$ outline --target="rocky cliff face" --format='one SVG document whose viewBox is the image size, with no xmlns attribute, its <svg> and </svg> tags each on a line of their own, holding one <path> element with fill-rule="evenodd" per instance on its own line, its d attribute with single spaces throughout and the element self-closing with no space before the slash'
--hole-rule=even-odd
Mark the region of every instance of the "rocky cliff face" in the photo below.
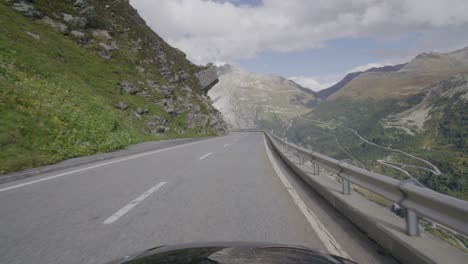
<svg viewBox="0 0 468 264">
<path fill-rule="evenodd" d="M 27 145 L 44 150 L 40 155 L 47 158 L 32 159 L 25 164 L 7 165 L 0 172 L 46 164 L 67 157 L 88 154 L 98 151 L 107 151 L 123 147 L 130 143 L 151 139 L 222 134 L 226 131 L 226 125 L 206 93 L 217 81 L 216 72 L 212 66 L 201 67 L 191 63 L 181 51 L 170 46 L 149 28 L 127 0 L 68 0 L 60 1 L 38 0 L 33 1 L 10 0 L 1 2 L 0 66 L 1 99 L 3 115 L 0 132 L 1 144 L 6 144 L 16 151 L 33 154 Z M 64 153 L 57 155 L 53 151 L 54 146 L 65 146 Z M 25 103 L 24 107 L 14 103 L 20 96 Z M 3 154 L 8 157 L 8 149 L 2 147 Z M 13 131 L 25 130 L 13 137 Z"/>
<path fill-rule="evenodd" d="M 222 113 L 226 122 L 235 128 L 250 128 L 261 127 L 265 122 L 269 122 L 277 118 L 286 120 L 305 113 L 319 101 L 315 93 L 302 87 L 295 83 L 278 76 L 264 76 L 255 74 L 233 66 L 226 65 L 218 68 L 219 82 L 208 93 L 214 102 L 214 106 Z"/>
</svg>

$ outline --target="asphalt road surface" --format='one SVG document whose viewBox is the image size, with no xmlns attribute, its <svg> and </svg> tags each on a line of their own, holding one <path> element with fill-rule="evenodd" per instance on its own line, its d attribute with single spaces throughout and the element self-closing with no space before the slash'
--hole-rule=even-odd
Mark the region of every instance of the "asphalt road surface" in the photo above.
<svg viewBox="0 0 468 264">
<path fill-rule="evenodd" d="M 0 185 L 0 263 L 103 263 L 119 257 L 159 245 L 192 242 L 223 241 L 250 241 L 279 243 L 305 246 L 327 252 L 344 254 L 361 263 L 397 263 L 391 257 L 383 255 L 378 248 L 351 224 L 286 169 L 273 152 L 266 149 L 263 133 L 234 133 L 227 136 L 178 145 L 154 151 L 140 153 L 58 171 Z"/>
</svg>

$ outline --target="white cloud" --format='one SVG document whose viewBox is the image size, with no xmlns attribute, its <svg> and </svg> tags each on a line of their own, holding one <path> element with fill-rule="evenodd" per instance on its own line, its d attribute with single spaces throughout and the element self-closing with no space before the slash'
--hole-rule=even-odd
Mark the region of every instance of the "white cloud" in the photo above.
<svg viewBox="0 0 468 264">
<path fill-rule="evenodd" d="M 370 37 L 384 39 L 398 38 L 408 33 L 417 32 L 424 37 L 431 36 L 432 31 L 444 31 L 443 37 L 459 38 L 461 30 L 468 28 L 468 0 L 352 0 L 348 1 L 336 0 L 263 0 L 263 5 L 258 6 L 242 5 L 235 5 L 228 1 L 186 0 L 131 0 L 132 5 L 137 8 L 149 25 L 172 45 L 186 52 L 191 60 L 197 63 L 205 63 L 209 61 L 229 61 L 250 58 L 263 51 L 286 52 L 322 47 L 327 40 L 350 37 Z M 437 40 L 432 40 L 440 46 L 434 48 L 443 49 L 454 43 Z"/>
<path fill-rule="evenodd" d="M 337 82 L 336 80 L 330 81 L 331 80 L 324 81 L 320 80 L 321 78 L 314 77 L 300 76 L 292 76 L 294 77 L 289 77 L 288 79 L 293 81 L 300 85 L 313 91 L 319 91 L 327 88 L 333 85 Z"/>
</svg>

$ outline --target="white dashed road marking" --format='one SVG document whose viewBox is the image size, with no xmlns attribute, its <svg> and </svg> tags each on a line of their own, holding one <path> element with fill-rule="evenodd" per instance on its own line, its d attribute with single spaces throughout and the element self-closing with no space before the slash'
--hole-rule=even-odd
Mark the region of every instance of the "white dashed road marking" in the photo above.
<svg viewBox="0 0 468 264">
<path fill-rule="evenodd" d="M 160 182 L 144 193 L 128 204 L 111 216 L 104 221 L 103 224 L 111 224 L 117 221 L 117 220 L 128 212 L 153 193 L 166 184 L 166 182 Z"/>
<path fill-rule="evenodd" d="M 200 156 L 200 160 L 201 160 L 211 155 L 212 154 L 214 153 L 210 152 L 206 154 L 201 157 Z"/>
</svg>

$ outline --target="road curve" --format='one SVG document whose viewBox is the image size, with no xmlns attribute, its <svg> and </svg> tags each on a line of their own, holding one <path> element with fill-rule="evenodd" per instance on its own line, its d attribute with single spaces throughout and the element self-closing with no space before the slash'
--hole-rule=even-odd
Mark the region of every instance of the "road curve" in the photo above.
<svg viewBox="0 0 468 264">
<path fill-rule="evenodd" d="M 316 232 L 278 176 L 266 151 L 262 133 L 236 133 L 231 135 L 177 146 L 164 149 L 78 167 L 0 185 L 0 263 L 104 263 L 117 257 L 159 245 L 190 242 L 221 241 L 257 241 L 300 245 L 327 251 L 322 238 Z M 378 254 L 376 247 L 335 211 L 318 198 L 307 196 L 304 202 L 325 225 L 331 235 L 336 238 L 353 259 L 365 263 L 394 263 L 393 259 Z M 293 188 L 300 188 L 300 183 L 291 178 Z M 310 195 L 305 190 L 298 190 L 299 196 Z M 279 164 L 287 177 L 293 177 Z"/>
</svg>

